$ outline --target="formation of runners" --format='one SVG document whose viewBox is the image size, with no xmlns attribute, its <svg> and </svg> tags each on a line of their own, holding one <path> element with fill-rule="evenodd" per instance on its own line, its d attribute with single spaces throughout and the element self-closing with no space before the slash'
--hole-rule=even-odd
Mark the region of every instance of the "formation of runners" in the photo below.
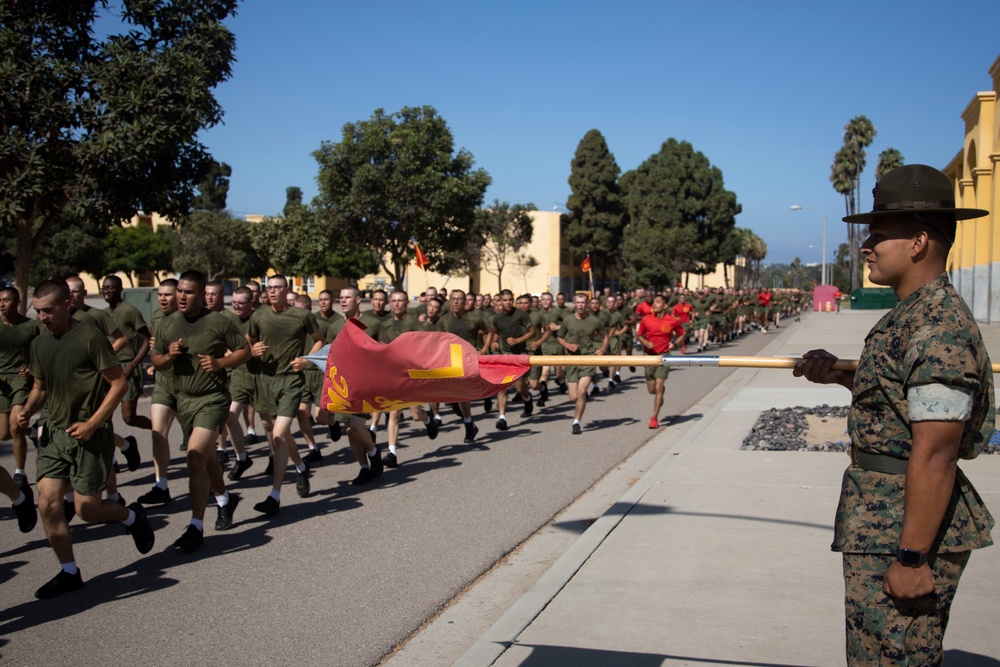
<svg viewBox="0 0 1000 667">
<path fill-rule="evenodd" d="M 514 295 L 509 289 L 493 295 L 428 289 L 414 300 L 403 290 L 373 292 L 368 309 L 362 310 L 362 293 L 355 285 L 319 293 L 315 313 L 310 296 L 293 293 L 282 275 L 236 288 L 226 309 L 222 284 L 189 270 L 157 287 L 158 308 L 149 323 L 124 299 L 121 280 L 111 275 L 100 284 L 107 309 L 88 308 L 83 280 L 77 277 L 41 282 L 30 297 L 37 320 L 20 315 L 20 296 L 15 288 L 0 289 L 0 440 L 12 442 L 15 471 L 0 467 L 0 491 L 11 500 L 20 531 L 31 532 L 39 517 L 61 568 L 55 577 L 36 591 L 38 598 L 51 598 L 84 586 L 73 552 L 70 521 L 121 523 L 140 553 L 148 553 L 156 542 L 145 508 L 173 503 L 169 479 L 171 425 L 179 423 L 186 460 L 190 520 L 172 546 L 187 553 L 203 546 L 205 509 L 214 503 L 217 532 L 232 528 L 242 497 L 234 488 L 266 456 L 262 474 L 271 480 L 271 488 L 252 508 L 267 518 L 279 514 L 288 466 L 294 469 L 296 494 L 304 498 L 311 493 L 310 468 L 324 459 L 317 432 L 324 428 L 332 444 L 345 437 L 359 467 L 352 485 L 367 485 L 402 462 L 398 448 L 401 420 L 409 416 L 429 439 L 435 439 L 449 409 L 462 420 L 465 444 L 475 443 L 480 432 L 471 403 L 430 404 L 410 410 L 368 415 L 332 414 L 320 409 L 323 371 L 305 358 L 333 340 L 352 318 L 374 339 L 386 343 L 407 332 L 425 330 L 454 333 L 484 354 L 616 355 L 684 353 L 691 345 L 701 352 L 754 329 L 764 332 L 801 311 L 808 296 L 799 291 L 641 289 L 626 293 Z M 495 430 L 506 431 L 512 418 L 507 408 L 520 404 L 519 420 L 528 420 L 556 394 L 567 394 L 574 410 L 569 432 L 582 434 L 588 397 L 613 390 L 622 382 L 620 366 L 537 366 L 496 398 Z M 129 505 L 117 489 L 119 469 L 138 470 L 145 450 L 153 456 L 153 485 Z M 664 366 L 645 366 L 646 387 L 654 402 L 649 428 L 658 429 L 668 371 Z M 26 470 L 29 435 L 36 445 L 37 508 Z M 112 423 L 115 413 L 133 430 L 149 431 L 148 439 L 116 436 Z M 149 417 L 137 414 L 146 374 L 152 376 Z M 268 446 L 251 456 L 248 447 L 258 444 L 257 421 Z M 484 400 L 481 412 L 492 422 L 493 399 Z M 383 452 L 376 443 L 382 421 L 388 448 Z M 301 449 L 293 435 L 296 427 L 305 444 Z"/>
</svg>

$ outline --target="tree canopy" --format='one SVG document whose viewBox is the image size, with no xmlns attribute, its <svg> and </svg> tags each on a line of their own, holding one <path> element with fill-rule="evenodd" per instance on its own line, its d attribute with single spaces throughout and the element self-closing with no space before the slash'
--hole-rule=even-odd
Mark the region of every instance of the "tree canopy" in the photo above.
<svg viewBox="0 0 1000 667">
<path fill-rule="evenodd" d="M 361 243 L 387 259 L 385 267 L 396 285 L 401 285 L 407 266 L 414 256 L 413 243 L 418 242 L 433 269 L 446 271 L 453 254 L 464 246 L 474 222 L 475 210 L 481 203 L 491 179 L 485 170 L 473 168 L 473 155 L 464 149 L 455 151 L 453 136 L 446 123 L 431 106 L 404 108 L 391 115 L 378 108 L 369 119 L 345 124 L 340 142 L 324 142 L 314 155 L 319 164 L 318 182 L 320 193 L 317 198 L 318 209 L 332 224 L 341 225 L 354 243 Z"/>
<path fill-rule="evenodd" d="M 207 172 L 197 186 L 198 194 L 193 201 L 193 207 L 200 210 L 221 211 L 225 209 L 229 187 L 229 181 L 232 174 L 232 168 L 227 164 L 211 160 Z"/>
<path fill-rule="evenodd" d="M 168 270 L 173 266 L 173 245 L 169 236 L 155 233 L 151 227 L 145 224 L 111 228 L 105 242 L 104 274 L 122 272 L 127 274 L 130 285 L 134 286 L 133 275 L 145 272 Z"/>
<path fill-rule="evenodd" d="M 651 156 L 634 170 L 626 173 L 620 181 L 627 215 L 623 236 L 623 254 L 626 266 L 625 279 L 632 285 L 664 285 L 676 280 L 681 272 L 704 273 L 714 271 L 716 266 L 732 248 L 723 245 L 735 225 L 735 216 L 742 211 L 734 193 L 724 188 L 722 172 L 689 143 L 671 138 L 663 143 L 659 152 Z"/>
<path fill-rule="evenodd" d="M 506 287 L 503 283 L 503 272 L 508 262 L 517 259 L 523 248 L 531 242 L 533 231 L 533 221 L 528 212 L 535 209 L 534 204 L 512 204 L 495 200 L 489 208 L 477 209 L 474 235 L 477 240 L 480 251 L 487 260 L 483 265 L 484 269 L 497 277 L 497 291 Z M 530 257 L 524 256 L 522 262 L 530 265 L 532 261 Z"/>
<path fill-rule="evenodd" d="M 95 21 L 108 5 L 98 0 L 52 0 L 45 2 L 0 2 L 0 225 L 0 233 L 17 238 L 15 281 L 24 294 L 34 256 L 50 232 L 84 221 L 106 227 L 128 219 L 141 210 L 179 219 L 191 209 L 194 187 L 207 173 L 210 158 L 196 133 L 219 122 L 223 113 L 211 89 L 229 77 L 234 47 L 234 36 L 221 22 L 234 11 L 237 0 L 121 0 L 122 33 L 110 34 L 95 29 Z"/>
<path fill-rule="evenodd" d="M 624 209 L 618 180 L 621 172 L 601 132 L 595 129 L 588 131 L 578 145 L 571 163 L 571 172 L 568 180 L 571 190 L 566 206 L 570 213 L 563 218 L 564 231 L 568 241 L 581 255 L 588 250 L 600 268 L 600 276 L 606 280 L 609 267 L 617 264 L 621 256 L 622 232 L 624 221 Z"/>
<path fill-rule="evenodd" d="M 239 276 L 246 277 L 264 275 L 269 265 L 256 251 L 251 242 L 250 231 L 258 226 L 235 217 L 226 211 L 194 211 L 179 231 L 175 232 L 174 267 L 183 270 L 193 269 L 200 271 L 210 280 Z"/>
</svg>

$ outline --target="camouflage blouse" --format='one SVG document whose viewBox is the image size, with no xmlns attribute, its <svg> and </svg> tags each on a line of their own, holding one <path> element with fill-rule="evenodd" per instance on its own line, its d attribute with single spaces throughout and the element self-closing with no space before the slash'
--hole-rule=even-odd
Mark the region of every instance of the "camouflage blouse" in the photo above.
<svg viewBox="0 0 1000 667">
<path fill-rule="evenodd" d="M 858 450 L 905 459 L 910 456 L 911 436 L 907 391 L 916 386 L 939 384 L 972 392 L 972 412 L 964 427 L 958 455 L 963 459 L 974 459 L 988 442 L 995 428 L 994 387 L 990 361 L 978 327 L 967 306 L 944 273 L 909 295 L 879 321 L 868 335 L 855 378 L 848 428 L 853 444 Z M 895 553 L 903 523 L 905 475 L 874 472 L 852 464 L 844 473 L 832 550 L 851 553 Z M 995 524 L 978 493 L 959 469 L 949 506 L 933 549 L 942 553 L 964 551 L 991 545 L 990 528 Z"/>
</svg>

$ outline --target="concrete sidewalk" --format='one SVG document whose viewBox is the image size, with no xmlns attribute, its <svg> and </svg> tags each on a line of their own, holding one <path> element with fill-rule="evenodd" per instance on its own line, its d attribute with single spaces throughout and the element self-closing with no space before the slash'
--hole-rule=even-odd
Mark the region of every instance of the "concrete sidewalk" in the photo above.
<svg viewBox="0 0 1000 667">
<path fill-rule="evenodd" d="M 833 519 L 846 457 L 838 453 L 740 451 L 740 445 L 762 410 L 773 407 L 846 405 L 851 397 L 843 388 L 812 385 L 786 371 L 740 369 L 686 413 L 692 419 L 665 430 L 645 447 L 658 447 L 665 454 L 599 519 L 478 639 L 456 663 L 462 665 L 720 665 L 791 666 L 843 664 L 843 589 L 839 554 L 830 552 Z M 958 593 L 946 642 L 948 665 L 1000 665 L 1000 646 L 995 637 L 995 619 L 1000 591 L 1000 547 L 975 552 Z M 775 336 L 761 354 L 792 357 L 819 346 L 843 357 L 858 357 L 866 333 L 885 311 L 845 311 L 839 314 L 812 314 Z M 961 466 L 995 514 L 1000 515 L 1000 456 L 985 456 Z M 983 327 L 991 358 L 1000 360 L 1000 330 Z"/>
</svg>

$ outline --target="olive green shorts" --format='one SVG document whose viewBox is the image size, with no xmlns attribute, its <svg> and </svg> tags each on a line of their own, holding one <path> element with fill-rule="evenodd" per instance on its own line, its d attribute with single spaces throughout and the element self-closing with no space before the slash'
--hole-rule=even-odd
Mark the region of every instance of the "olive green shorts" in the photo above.
<svg viewBox="0 0 1000 667">
<path fill-rule="evenodd" d="M 32 385 L 32 380 L 22 380 L 17 373 L 13 374 L 0 374 L 0 414 L 6 414 L 10 412 L 12 406 L 18 405 L 24 406 Z"/>
<path fill-rule="evenodd" d="M 303 393 L 304 384 L 303 373 L 290 373 L 273 376 L 260 375 L 261 382 L 270 402 L 275 409 L 271 414 L 262 410 L 258 411 L 277 416 L 292 418 L 296 416 Z"/>
<path fill-rule="evenodd" d="M 566 368 L 566 383 L 576 383 L 586 377 L 593 378 L 596 374 L 596 366 L 570 366 Z"/>
<path fill-rule="evenodd" d="M 239 404 L 252 406 L 256 412 L 268 415 L 275 415 L 276 407 L 271 399 L 269 394 L 264 386 L 262 375 L 241 371 L 231 373 L 229 388 L 231 401 Z"/>
<path fill-rule="evenodd" d="M 144 382 L 142 364 L 140 362 L 130 375 L 126 376 L 127 385 L 126 392 L 122 400 L 125 401 L 134 401 L 139 399 L 143 393 L 143 384 Z M 123 370 L 130 362 L 123 363 Z"/>
<path fill-rule="evenodd" d="M 322 394 L 322 389 L 324 377 L 324 373 L 317 368 L 315 371 L 310 370 L 303 372 L 304 381 L 302 395 L 299 401 L 303 403 L 319 404 Z"/>
<path fill-rule="evenodd" d="M 532 381 L 536 381 L 540 379 L 542 373 L 543 367 L 539 365 L 537 366 L 531 366 L 527 374 L 527 378 Z"/>
<path fill-rule="evenodd" d="M 225 424 L 228 417 L 231 400 L 228 394 L 224 392 L 218 392 L 197 396 L 180 393 L 176 394 L 178 420 L 186 440 L 191 434 L 194 427 L 204 428 L 210 430 L 218 430 Z"/>
<path fill-rule="evenodd" d="M 658 366 L 644 366 L 645 379 L 648 381 L 659 379 L 667 380 L 669 373 L 669 367 L 660 365 Z"/>
<path fill-rule="evenodd" d="M 89 441 L 81 442 L 73 438 L 63 429 L 52 428 L 50 423 L 46 425 L 47 437 L 44 442 L 40 442 L 36 462 L 37 478 L 62 479 L 68 480 L 75 492 L 85 496 L 96 496 L 105 490 L 115 448 L 113 429 L 109 423 L 104 424 L 96 430 Z"/>
<path fill-rule="evenodd" d="M 609 354 L 616 355 L 620 353 L 622 344 L 618 336 L 614 336 L 609 338 Z"/>
<path fill-rule="evenodd" d="M 174 395 L 172 374 L 168 371 L 164 372 L 157 371 L 155 374 L 154 384 L 151 396 L 151 403 L 165 406 L 176 412 L 177 410 L 177 403 L 176 396 Z"/>
<path fill-rule="evenodd" d="M 541 354 L 548 356 L 557 356 L 564 355 L 566 352 L 565 348 L 553 337 L 549 337 L 551 338 L 542 343 L 541 350 Z"/>
</svg>

